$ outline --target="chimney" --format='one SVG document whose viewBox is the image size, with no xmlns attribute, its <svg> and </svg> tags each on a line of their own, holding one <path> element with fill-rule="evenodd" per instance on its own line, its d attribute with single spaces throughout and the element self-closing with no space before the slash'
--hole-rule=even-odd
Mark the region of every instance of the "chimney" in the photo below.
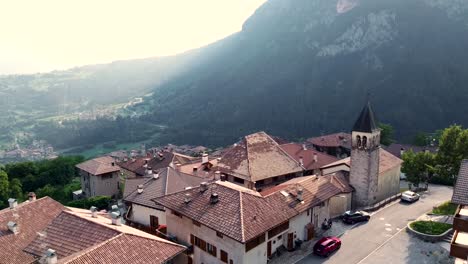
<svg viewBox="0 0 468 264">
<path fill-rule="evenodd" d="M 299 158 L 299 162 L 302 167 L 304 165 L 303 158 L 301 155 Z"/>
<path fill-rule="evenodd" d="M 56 264 L 57 262 L 57 255 L 55 250 L 49 248 L 46 252 L 44 258 L 45 256 L 45 264 Z"/>
<path fill-rule="evenodd" d="M 297 194 L 296 199 L 299 201 L 303 201 L 303 188 L 299 186 L 297 189 Z"/>
<path fill-rule="evenodd" d="M 318 162 L 318 157 L 317 153 L 314 153 L 313 157 L 313 161 L 316 162 Z"/>
<path fill-rule="evenodd" d="M 306 144 L 302 144 L 302 148 L 303 150 L 307 150 L 307 148 Z"/>
<path fill-rule="evenodd" d="M 17 200 L 13 198 L 9 198 L 8 200 L 10 209 L 15 209 L 17 206 Z"/>
<path fill-rule="evenodd" d="M 19 234 L 17 233 L 19 232 L 17 223 L 11 221 L 10 220 L 7 224 L 8 229 L 15 234 Z"/>
<path fill-rule="evenodd" d="M 400 156 L 402 156 L 403 155 L 405 151 L 403 147 L 400 149 Z"/>
<path fill-rule="evenodd" d="M 119 210 L 118 205 L 112 205 L 111 207 L 111 211 L 115 211 L 119 212 Z"/>
<path fill-rule="evenodd" d="M 111 215 L 112 221 L 112 225 L 121 226 L 122 222 L 121 224 L 121 217 L 119 212 L 112 212 Z"/>
<path fill-rule="evenodd" d="M 36 194 L 33 192 L 29 192 L 28 194 L 28 198 L 30 202 L 37 200 L 36 199 Z"/>
<path fill-rule="evenodd" d="M 205 192 L 208 188 L 208 183 L 206 182 L 202 182 L 200 185 L 200 192 Z"/>
<path fill-rule="evenodd" d="M 217 180 L 222 178 L 220 177 L 221 173 L 220 171 L 215 171 L 215 179 Z"/>
<path fill-rule="evenodd" d="M 111 165 L 114 166 L 115 166 L 115 162 L 112 162 Z"/>
<path fill-rule="evenodd" d="M 202 164 L 204 164 L 208 163 L 209 159 L 208 158 L 208 154 L 204 153 L 202 155 Z"/>
<path fill-rule="evenodd" d="M 194 166 L 193 168 L 193 172 L 196 176 L 198 169 L 198 167 Z"/>
<path fill-rule="evenodd" d="M 181 165 L 180 163 L 177 163 L 175 167 L 176 171 L 180 171 Z"/>
<path fill-rule="evenodd" d="M 211 204 L 216 204 L 218 201 L 218 194 L 216 193 L 212 193 L 210 197 L 210 200 Z"/>
<path fill-rule="evenodd" d="M 154 173 L 153 171 L 153 179 L 155 180 L 159 179 L 159 174 L 158 173 Z"/>
<path fill-rule="evenodd" d="M 138 185 L 137 189 L 137 193 L 139 194 L 143 193 L 143 185 Z"/>
<path fill-rule="evenodd" d="M 95 218 L 97 218 L 97 211 L 98 211 L 97 207 L 93 206 L 90 208 L 90 209 L 92 217 Z"/>
<path fill-rule="evenodd" d="M 190 193 L 187 193 L 185 194 L 184 203 L 187 204 L 191 201 L 191 197 Z"/>
</svg>

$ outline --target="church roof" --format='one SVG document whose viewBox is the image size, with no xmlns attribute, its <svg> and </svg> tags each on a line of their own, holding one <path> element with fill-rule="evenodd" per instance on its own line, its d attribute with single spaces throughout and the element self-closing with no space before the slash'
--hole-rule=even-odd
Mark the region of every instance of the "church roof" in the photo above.
<svg viewBox="0 0 468 264">
<path fill-rule="evenodd" d="M 353 127 L 353 131 L 363 132 L 370 133 L 378 129 L 378 128 L 375 121 L 375 117 L 371 106 L 369 101 L 364 108 L 362 110 L 359 117 L 356 121 Z"/>
</svg>

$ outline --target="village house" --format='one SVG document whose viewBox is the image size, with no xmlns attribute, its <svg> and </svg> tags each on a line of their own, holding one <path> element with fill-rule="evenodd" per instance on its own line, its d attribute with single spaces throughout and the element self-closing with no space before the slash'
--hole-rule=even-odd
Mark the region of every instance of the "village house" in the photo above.
<svg viewBox="0 0 468 264">
<path fill-rule="evenodd" d="M 462 264 L 468 262 L 468 160 L 463 160 L 461 164 L 457 180 L 454 189 L 452 199 L 452 203 L 457 204 L 458 207 L 454 216 L 453 223 L 454 234 L 451 243 L 450 251 L 450 255 L 456 258 L 455 264 Z"/>
<path fill-rule="evenodd" d="M 108 156 L 104 156 L 86 161 L 75 166 L 79 169 L 79 172 L 82 190 L 82 195 L 87 198 L 97 196 L 110 196 L 114 197 L 119 195 L 120 191 L 120 167 L 116 163 L 114 159 Z"/>
<path fill-rule="evenodd" d="M 336 157 L 340 159 L 343 158 L 349 157 L 351 153 L 351 134 L 347 133 L 340 132 L 340 133 L 325 135 L 317 137 L 310 138 L 307 140 L 307 144 L 312 145 L 313 148 L 321 152 L 323 152 Z"/>
<path fill-rule="evenodd" d="M 166 225 L 166 213 L 164 207 L 155 203 L 151 199 L 159 197 L 184 190 L 191 187 L 199 186 L 203 182 L 208 179 L 180 172 L 170 167 L 168 167 L 153 175 L 153 177 L 149 177 L 132 179 L 125 180 L 125 188 L 123 200 L 127 204 L 128 210 L 125 219 L 131 224 L 137 226 L 142 229 L 154 233 L 157 228 L 161 225 Z"/>
<path fill-rule="evenodd" d="M 328 175 L 326 176 L 311 176 L 296 178 L 281 184 L 264 192 L 260 192 L 226 181 L 219 181 L 154 199 L 154 201 L 167 209 L 167 232 L 180 243 L 194 247 L 191 253 L 192 263 L 227 263 L 231 264 L 248 263 L 266 263 L 277 250 L 292 250 L 298 241 L 311 240 L 314 236 L 315 230 L 323 220 L 330 217 L 330 211 L 339 210 L 341 214 L 351 206 L 350 194 L 352 189 L 341 175 Z"/>
<path fill-rule="evenodd" d="M 244 137 L 241 142 L 233 146 L 222 156 L 217 165 L 217 170 L 220 171 L 221 176 L 228 181 L 241 185 L 250 189 L 260 190 L 266 187 L 278 184 L 292 178 L 302 176 L 305 169 L 301 164 L 287 153 L 274 139 L 264 132 L 259 132 Z"/>
<path fill-rule="evenodd" d="M 50 264 L 57 263 L 68 263 L 72 264 L 85 263 L 170 263 L 186 263 L 185 247 L 130 227 L 122 224 L 119 215 L 113 213 L 111 218 L 108 213 L 65 207 L 49 197 L 38 199 L 32 193 L 29 200 L 20 204 L 14 199 L 9 199 L 10 207 L 0 211 L 0 262 L 9 264 L 42 263 Z"/>
<path fill-rule="evenodd" d="M 334 162 L 338 161 L 338 158 L 318 151 L 314 149 L 309 149 L 306 144 L 289 143 L 280 145 L 281 148 L 303 166 L 305 170 L 303 175 L 314 175 L 312 174 L 320 175 L 322 167 Z"/>
</svg>

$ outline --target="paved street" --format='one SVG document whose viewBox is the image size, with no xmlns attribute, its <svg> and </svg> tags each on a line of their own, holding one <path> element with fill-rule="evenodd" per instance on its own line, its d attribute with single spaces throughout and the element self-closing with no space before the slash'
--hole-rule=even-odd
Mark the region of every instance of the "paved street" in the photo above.
<svg viewBox="0 0 468 264">
<path fill-rule="evenodd" d="M 371 220 L 367 223 L 360 223 L 348 230 L 341 236 L 342 242 L 342 246 L 340 250 L 326 259 L 314 255 L 310 255 L 297 263 L 347 263 L 351 264 L 356 263 L 418 263 L 440 263 L 438 262 L 417 262 L 422 259 L 412 259 L 419 254 L 414 254 L 413 251 L 423 254 L 432 250 L 435 251 L 436 248 L 427 248 L 424 242 L 409 238 L 404 229 L 408 222 L 412 221 L 428 211 L 434 206 L 450 199 L 452 194 L 452 188 L 441 186 L 430 186 L 428 192 L 422 195 L 420 201 L 413 204 L 396 203 L 381 210 L 372 215 Z"/>
</svg>

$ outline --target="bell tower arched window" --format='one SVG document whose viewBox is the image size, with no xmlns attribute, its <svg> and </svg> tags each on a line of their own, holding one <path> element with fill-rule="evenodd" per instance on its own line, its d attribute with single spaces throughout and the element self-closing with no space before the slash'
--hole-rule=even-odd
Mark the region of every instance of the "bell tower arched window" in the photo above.
<svg viewBox="0 0 468 264">
<path fill-rule="evenodd" d="M 361 146 L 361 137 L 358 135 L 357 134 L 356 141 L 356 145 L 359 149 Z"/>
<path fill-rule="evenodd" d="M 362 142 L 363 148 L 367 148 L 367 137 L 365 136 L 363 136 L 363 138 Z"/>
</svg>

